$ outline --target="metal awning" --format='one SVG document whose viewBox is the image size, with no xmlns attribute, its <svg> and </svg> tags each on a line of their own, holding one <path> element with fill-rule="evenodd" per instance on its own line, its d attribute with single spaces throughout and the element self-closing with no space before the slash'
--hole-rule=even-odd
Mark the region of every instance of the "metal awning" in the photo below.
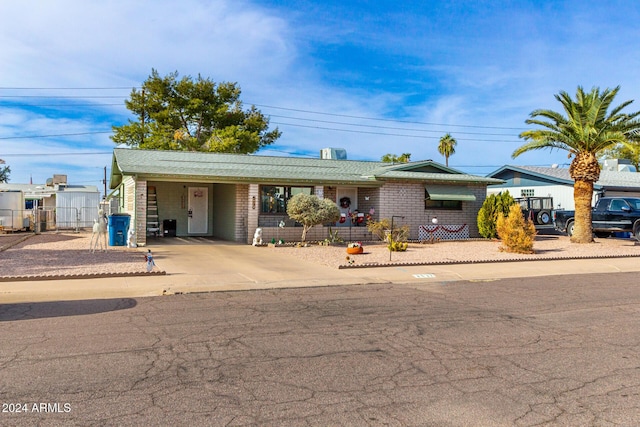
<svg viewBox="0 0 640 427">
<path fill-rule="evenodd" d="M 54 195 L 51 193 L 31 193 L 25 192 L 24 195 L 25 200 L 41 200 L 46 198 L 50 198 Z"/>
<path fill-rule="evenodd" d="M 427 192 L 427 200 L 448 201 L 476 201 L 476 197 L 470 189 L 466 187 L 447 185 L 438 185 L 426 184 L 425 188 Z"/>
</svg>

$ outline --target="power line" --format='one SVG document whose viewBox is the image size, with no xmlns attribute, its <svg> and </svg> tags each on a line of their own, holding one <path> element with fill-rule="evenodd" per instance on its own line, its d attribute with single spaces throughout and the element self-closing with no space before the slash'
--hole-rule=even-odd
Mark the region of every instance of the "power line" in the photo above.
<svg viewBox="0 0 640 427">
<path fill-rule="evenodd" d="M 396 137 L 400 137 L 424 139 L 432 139 L 436 140 L 441 139 L 437 136 L 412 135 L 402 134 L 395 134 L 360 130 L 344 129 L 340 129 L 318 126 L 303 125 L 299 124 L 276 122 L 271 122 L 277 125 L 282 125 L 306 128 L 324 130 L 343 132 L 385 136 Z M 515 141 L 488 139 L 455 138 L 459 141 L 493 142 L 517 142 Z"/>
<path fill-rule="evenodd" d="M 67 156 L 90 155 L 110 155 L 114 152 L 73 152 L 71 153 L 18 153 L 0 154 L 3 157 L 18 157 L 39 156 Z"/>
<path fill-rule="evenodd" d="M 78 107 L 92 107 L 113 106 L 124 106 L 124 103 L 93 103 L 83 104 L 79 103 L 57 104 L 17 104 L 13 103 L 9 105 L 12 107 L 39 107 L 37 108 L 44 107 L 67 107 L 71 108 Z"/>
<path fill-rule="evenodd" d="M 56 99 L 94 99 L 117 98 L 123 98 L 123 96 L 107 95 L 81 96 L 83 95 L 0 95 L 0 98 L 33 98 Z"/>
<path fill-rule="evenodd" d="M 349 129 L 341 129 L 319 126 L 314 126 L 291 123 L 275 122 L 271 123 L 278 125 L 298 127 L 331 131 L 363 134 L 376 135 L 395 137 L 427 139 L 440 139 L 436 136 L 398 134 Z M 27 139 L 48 138 L 56 137 L 81 136 L 113 133 L 110 131 L 97 131 L 95 132 L 69 133 L 59 134 L 37 135 L 20 136 L 0 137 L 0 140 Z M 460 141 L 481 142 L 504 142 L 508 143 L 517 142 L 508 140 L 492 139 L 460 138 L 456 138 Z M 435 132 L 437 131 L 420 130 L 404 129 L 405 131 L 426 132 Z M 491 134 L 475 133 L 478 135 L 493 135 Z M 496 134 L 499 136 L 511 136 L 509 135 Z M 355 126 L 364 126 L 362 125 L 354 125 Z"/>
<path fill-rule="evenodd" d="M 71 136 L 80 136 L 98 134 L 102 134 L 111 133 L 111 131 L 98 131 L 96 132 L 92 132 L 72 133 L 58 134 L 40 135 L 22 136 L 0 137 L 0 140 L 21 139 L 46 138 L 54 137 Z"/>
<path fill-rule="evenodd" d="M 440 123 L 425 122 L 411 121 L 392 119 L 379 118 L 349 115 L 323 112 L 318 112 L 307 110 L 296 109 L 258 104 L 251 104 L 259 107 L 276 109 L 322 115 L 369 120 L 383 121 L 403 123 L 412 124 L 416 124 L 437 126 L 460 127 L 490 129 L 519 130 L 524 130 L 522 128 L 487 126 L 471 125 L 460 125 Z"/>
<path fill-rule="evenodd" d="M 127 90 L 136 89 L 137 87 L 134 86 L 130 87 L 0 87 L 0 90 Z"/>
<path fill-rule="evenodd" d="M 380 126 L 374 125 L 369 125 L 353 123 L 330 121 L 321 120 L 287 116 L 275 115 L 269 115 L 270 117 L 274 117 L 297 120 L 331 124 L 335 124 L 359 127 L 376 128 L 380 129 L 399 130 L 421 132 L 438 133 L 447 132 L 442 130 L 420 129 L 415 129 L 395 127 Z M 514 136 L 507 134 L 489 133 L 467 132 L 456 132 L 456 134 L 474 135 L 497 136 Z"/>
<path fill-rule="evenodd" d="M 320 115 L 348 118 L 363 120 L 369 120 L 400 123 L 434 126 L 442 126 L 452 128 L 500 129 L 503 130 L 512 130 L 521 131 L 525 128 L 494 126 L 469 125 L 427 122 L 393 119 L 352 115 L 325 112 L 284 107 L 256 103 L 244 102 L 242 103 L 254 105 L 258 107 Z M 0 90 L 125 90 L 139 89 L 139 87 L 105 87 L 85 88 L 79 87 L 75 88 L 71 87 L 62 88 L 51 87 L 31 88 L 9 87 L 0 87 Z M 113 98 L 122 98 L 125 96 L 113 96 L 109 95 L 97 96 L 82 96 L 78 95 L 72 96 L 36 95 L 0 95 L 0 98 L 36 98 L 53 99 L 57 98 L 72 99 L 90 99 Z"/>
</svg>

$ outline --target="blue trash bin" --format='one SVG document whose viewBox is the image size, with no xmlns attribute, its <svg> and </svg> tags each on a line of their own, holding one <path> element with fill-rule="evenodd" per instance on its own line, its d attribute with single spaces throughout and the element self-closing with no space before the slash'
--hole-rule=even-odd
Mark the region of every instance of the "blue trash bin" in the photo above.
<svg viewBox="0 0 640 427">
<path fill-rule="evenodd" d="M 108 217 L 108 223 L 109 245 L 112 246 L 126 246 L 127 237 L 130 221 L 130 214 L 113 214 Z"/>
</svg>

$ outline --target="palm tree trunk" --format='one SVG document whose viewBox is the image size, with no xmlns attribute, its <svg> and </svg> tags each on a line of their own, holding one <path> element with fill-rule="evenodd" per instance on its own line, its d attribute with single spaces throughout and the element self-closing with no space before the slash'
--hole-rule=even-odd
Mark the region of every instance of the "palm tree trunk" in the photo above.
<svg viewBox="0 0 640 427">
<path fill-rule="evenodd" d="M 574 184 L 575 219 L 574 235 L 571 238 L 571 242 L 576 243 L 593 243 L 592 216 L 592 208 L 591 204 L 593 195 L 593 181 L 576 180 Z"/>
</svg>

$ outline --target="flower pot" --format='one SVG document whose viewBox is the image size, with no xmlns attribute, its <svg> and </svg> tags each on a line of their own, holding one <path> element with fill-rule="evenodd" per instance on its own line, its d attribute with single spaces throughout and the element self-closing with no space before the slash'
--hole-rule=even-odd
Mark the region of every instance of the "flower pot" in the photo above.
<svg viewBox="0 0 640 427">
<path fill-rule="evenodd" d="M 348 254 L 362 254 L 363 252 L 363 247 L 347 247 L 347 249 L 346 249 Z"/>
</svg>

